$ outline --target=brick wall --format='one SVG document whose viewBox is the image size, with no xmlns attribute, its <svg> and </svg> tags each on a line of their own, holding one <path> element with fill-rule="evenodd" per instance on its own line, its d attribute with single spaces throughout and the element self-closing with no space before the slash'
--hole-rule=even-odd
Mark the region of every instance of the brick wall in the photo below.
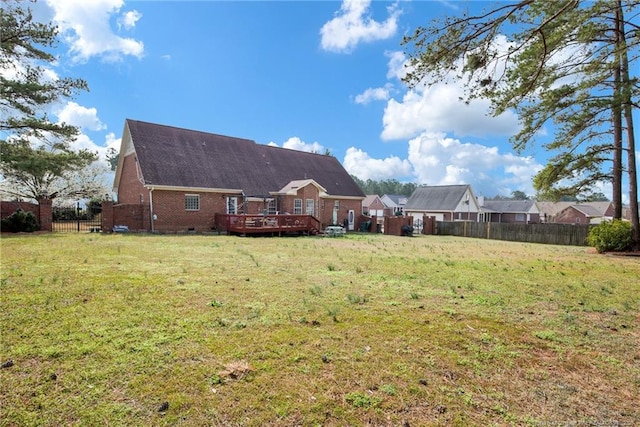
<svg viewBox="0 0 640 427">
<path fill-rule="evenodd" d="M 155 216 L 153 227 L 154 230 L 160 232 L 185 232 L 189 231 L 200 232 L 204 232 L 211 231 L 213 227 L 216 213 L 226 213 L 226 196 L 219 193 L 206 193 L 157 190 L 152 192 L 153 202 L 153 212 Z M 185 209 L 185 194 L 195 195 L 196 194 L 200 196 L 200 209 L 196 211 L 189 211 Z M 240 196 L 238 202 L 241 203 Z"/>
<path fill-rule="evenodd" d="M 4 219 L 5 218 L 11 215 L 15 212 L 20 209 L 25 212 L 30 212 L 34 214 L 37 218 L 39 215 L 39 208 L 38 204 L 28 202 L 6 201 L 2 201 L 0 204 L 0 218 Z"/>
<path fill-rule="evenodd" d="M 413 226 L 413 216 L 386 216 L 384 219 L 384 235 L 394 235 L 398 236 L 402 235 L 402 226 L 406 225 Z"/>
<path fill-rule="evenodd" d="M 119 186 L 117 190 L 119 204 L 149 204 L 149 199 L 148 190 L 144 187 L 138 178 L 137 173 L 137 162 L 135 153 L 125 157 L 123 163 L 122 172 L 120 178 Z"/>
<path fill-rule="evenodd" d="M 45 231 L 52 232 L 52 223 L 53 219 L 52 214 L 52 200 L 48 199 L 42 199 L 39 204 L 28 202 L 6 201 L 0 201 L 0 218 L 3 219 L 11 215 L 19 209 L 25 212 L 30 212 L 34 214 L 39 225 L 40 231 Z"/>
</svg>

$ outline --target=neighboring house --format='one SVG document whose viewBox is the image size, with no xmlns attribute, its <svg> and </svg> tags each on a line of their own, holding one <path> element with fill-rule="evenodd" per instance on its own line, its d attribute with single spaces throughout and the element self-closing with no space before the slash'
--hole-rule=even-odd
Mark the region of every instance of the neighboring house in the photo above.
<svg viewBox="0 0 640 427">
<path fill-rule="evenodd" d="M 482 197 L 478 197 L 478 201 L 480 205 L 480 209 L 479 222 L 485 222 L 508 223 L 518 223 L 527 224 L 540 222 L 540 216 L 538 208 L 534 200 L 486 200 Z"/>
<path fill-rule="evenodd" d="M 555 217 L 555 222 L 559 223 L 578 224 L 598 224 L 605 220 L 612 220 L 614 212 L 613 202 L 586 202 L 584 203 L 574 204 L 560 211 Z"/>
<path fill-rule="evenodd" d="M 335 157 L 258 144 L 251 140 L 208 133 L 127 119 L 125 123 L 114 183 L 119 205 L 146 205 L 150 218 L 150 230 L 160 232 L 207 231 L 212 229 L 216 214 L 286 214 L 311 215 L 318 220 L 323 228 L 328 225 L 348 223 L 348 229 L 357 229 L 357 223 L 365 195 Z"/>
<path fill-rule="evenodd" d="M 367 195 L 362 202 L 362 214 L 367 216 L 371 216 L 384 217 L 384 210 L 385 206 L 381 199 L 378 195 Z"/>
<path fill-rule="evenodd" d="M 471 188 L 469 185 L 448 185 L 444 186 L 430 186 L 418 187 L 409 198 L 404 208 L 405 215 L 414 217 L 414 220 L 422 219 L 423 215 L 435 217 L 436 221 L 477 221 L 480 208 Z"/>
<path fill-rule="evenodd" d="M 392 216 L 396 215 L 398 212 L 404 215 L 404 209 L 409 197 L 402 195 L 386 194 L 381 197 L 381 199 L 385 206 L 385 215 Z"/>
<path fill-rule="evenodd" d="M 614 211 L 613 203 L 608 201 L 599 201 L 597 202 L 536 202 L 539 212 L 541 222 L 545 223 L 568 223 L 572 224 L 579 223 L 583 224 L 598 223 L 606 219 L 612 219 Z"/>
</svg>

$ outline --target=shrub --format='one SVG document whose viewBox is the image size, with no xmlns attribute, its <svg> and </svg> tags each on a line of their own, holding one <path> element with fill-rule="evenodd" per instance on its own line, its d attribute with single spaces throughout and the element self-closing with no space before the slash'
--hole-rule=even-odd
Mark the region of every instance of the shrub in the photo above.
<svg viewBox="0 0 640 427">
<path fill-rule="evenodd" d="M 31 212 L 26 212 L 20 209 L 9 216 L 1 220 L 0 227 L 2 231 L 15 232 L 33 232 L 38 230 L 39 228 L 35 215 Z"/>
<path fill-rule="evenodd" d="M 590 230 L 587 239 L 587 243 L 591 246 L 595 247 L 598 253 L 613 251 L 622 251 L 630 249 L 632 244 L 632 231 L 630 222 L 619 220 L 605 221 L 594 227 Z"/>
</svg>

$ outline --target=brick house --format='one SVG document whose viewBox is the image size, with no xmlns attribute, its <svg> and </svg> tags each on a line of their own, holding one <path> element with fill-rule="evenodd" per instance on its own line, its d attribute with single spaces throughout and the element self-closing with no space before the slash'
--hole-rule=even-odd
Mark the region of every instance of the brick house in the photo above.
<svg viewBox="0 0 640 427">
<path fill-rule="evenodd" d="M 385 206 L 381 199 L 378 195 L 367 195 L 365 199 L 362 202 L 362 214 L 366 216 L 375 216 L 384 217 L 384 210 Z"/>
<path fill-rule="evenodd" d="M 614 209 L 613 203 L 609 201 L 599 201 L 595 202 L 536 202 L 539 210 L 541 222 L 552 223 L 583 224 L 596 224 L 604 220 L 609 220 L 613 219 Z"/>
<path fill-rule="evenodd" d="M 585 202 L 583 203 L 577 203 L 565 208 L 558 213 L 555 218 L 555 222 L 559 223 L 576 224 L 598 224 L 605 220 L 613 220 L 614 207 L 612 202 Z"/>
<path fill-rule="evenodd" d="M 220 135 L 127 119 L 125 123 L 114 184 L 118 204 L 114 208 L 125 206 L 143 215 L 137 226 L 150 231 L 164 232 L 209 231 L 215 227 L 217 215 L 271 215 L 275 218 L 284 214 L 312 216 L 322 229 L 328 225 L 346 223 L 351 231 L 357 229 L 361 203 L 365 196 L 359 187 L 335 157 L 258 144 L 251 140 Z M 115 214 L 114 223 L 124 225 L 124 216 L 119 218 Z"/>
</svg>

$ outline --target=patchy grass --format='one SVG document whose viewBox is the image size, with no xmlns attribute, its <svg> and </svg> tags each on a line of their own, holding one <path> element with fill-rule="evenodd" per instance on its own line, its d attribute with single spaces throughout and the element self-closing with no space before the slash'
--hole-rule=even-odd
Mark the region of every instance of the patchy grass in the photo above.
<svg viewBox="0 0 640 427">
<path fill-rule="evenodd" d="M 224 236 L 185 236 L 54 234 L 2 237 L 0 384 L 0 425 L 240 425 L 244 426 L 287 425 L 634 425 L 640 424 L 637 398 L 640 394 L 640 264 L 635 258 L 602 256 L 579 248 L 431 236 L 401 237 L 353 234 L 341 239 L 314 238 L 243 238 Z"/>
</svg>

